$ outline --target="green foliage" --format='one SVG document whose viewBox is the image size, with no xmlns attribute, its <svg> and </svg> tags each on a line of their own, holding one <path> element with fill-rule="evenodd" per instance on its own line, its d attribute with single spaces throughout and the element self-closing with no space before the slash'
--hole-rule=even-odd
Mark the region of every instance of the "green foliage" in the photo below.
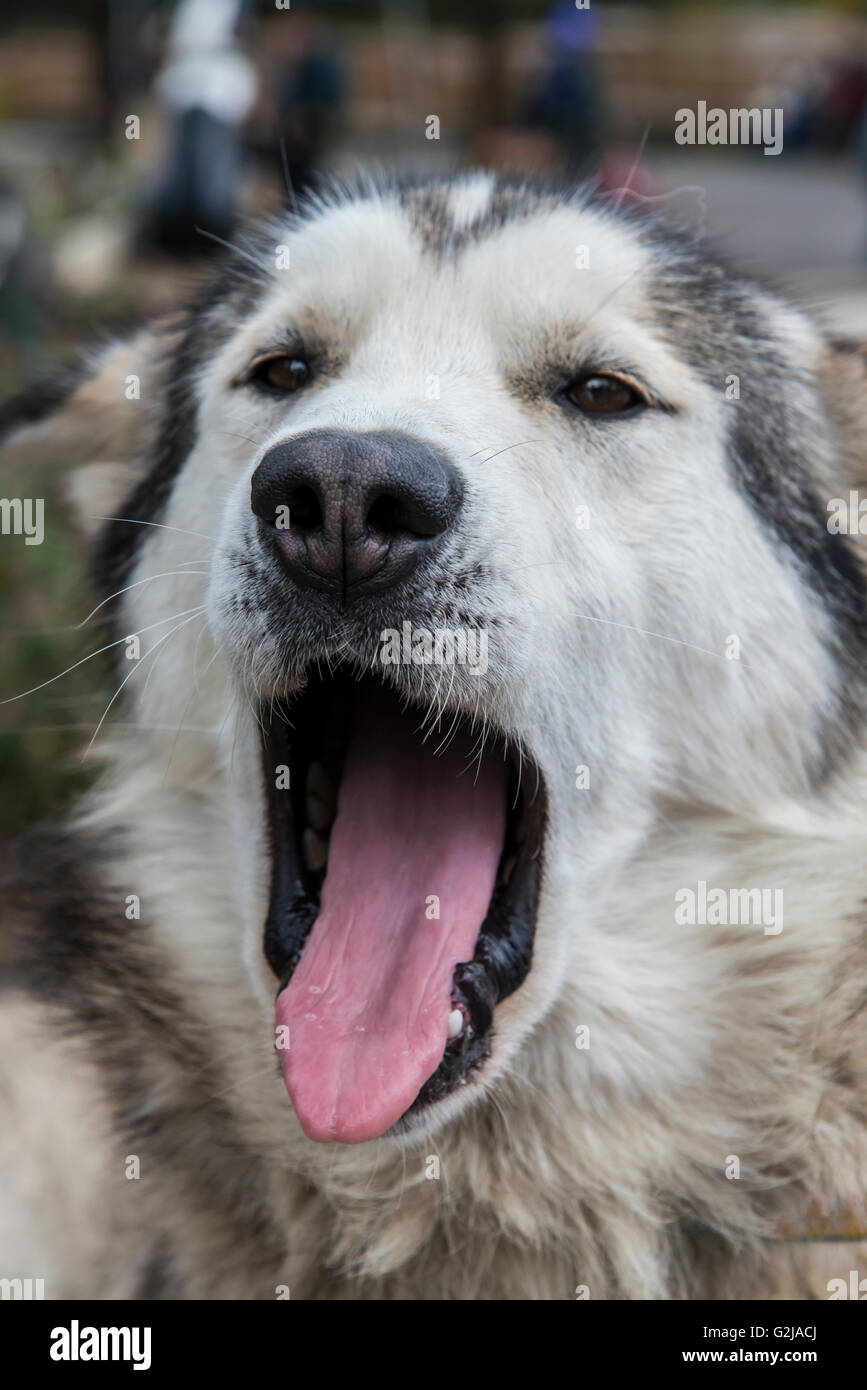
<svg viewBox="0 0 867 1390">
<path fill-rule="evenodd" d="M 91 606 L 85 580 L 82 550 L 59 498 L 57 469 L 34 470 L 27 478 L 4 476 L 0 490 L 5 497 L 45 497 L 45 535 L 42 545 L 26 545 L 22 536 L 0 534 L 0 701 L 38 686 L 111 639 L 104 622 L 75 630 Z M 92 764 L 81 764 L 81 753 L 107 699 L 107 662 L 101 656 L 23 698 L 0 704 L 0 834 L 47 816 L 90 779 Z"/>
</svg>

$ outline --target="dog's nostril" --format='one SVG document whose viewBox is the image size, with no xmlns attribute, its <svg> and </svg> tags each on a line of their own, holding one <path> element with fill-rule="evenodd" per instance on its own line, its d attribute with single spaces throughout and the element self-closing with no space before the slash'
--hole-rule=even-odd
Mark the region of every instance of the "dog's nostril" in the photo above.
<svg viewBox="0 0 867 1390">
<path fill-rule="evenodd" d="M 366 522 L 368 529 L 385 534 L 393 533 L 401 529 L 410 529 L 404 525 L 401 514 L 401 504 L 396 497 L 388 495 L 381 495 L 374 499 L 367 512 Z"/>
<path fill-rule="evenodd" d="M 445 530 L 450 523 L 454 500 L 447 488 L 439 495 L 438 490 L 422 487 L 415 489 L 397 487 L 393 490 L 376 494 L 365 502 L 364 524 L 368 534 L 386 538 L 402 536 L 421 541 L 435 537 Z"/>
<path fill-rule="evenodd" d="M 318 496 L 312 487 L 301 486 L 292 490 L 288 496 L 288 503 L 290 515 L 290 524 L 294 530 L 309 531 L 322 527 L 324 520 L 323 511 Z"/>
</svg>

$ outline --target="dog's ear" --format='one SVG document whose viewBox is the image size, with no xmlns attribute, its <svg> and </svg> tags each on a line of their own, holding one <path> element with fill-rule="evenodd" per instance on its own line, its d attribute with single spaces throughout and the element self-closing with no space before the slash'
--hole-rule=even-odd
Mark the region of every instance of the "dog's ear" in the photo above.
<svg viewBox="0 0 867 1390">
<path fill-rule="evenodd" d="M 53 380 L 35 384 L 0 408 L 0 445 L 4 470 L 24 479 L 32 468 L 55 463 L 60 467 L 75 466 L 62 480 L 63 492 L 82 531 L 88 536 L 101 526 L 96 517 L 114 515 L 144 473 L 158 420 L 158 402 L 163 366 L 174 336 L 158 327 L 142 331 L 129 340 L 115 344 Z"/>
</svg>

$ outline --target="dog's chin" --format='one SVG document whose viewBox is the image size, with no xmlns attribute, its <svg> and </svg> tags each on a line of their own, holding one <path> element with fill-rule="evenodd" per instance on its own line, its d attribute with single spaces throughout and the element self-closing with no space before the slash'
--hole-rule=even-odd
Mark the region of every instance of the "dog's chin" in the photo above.
<svg viewBox="0 0 867 1390">
<path fill-rule="evenodd" d="M 541 771 L 516 740 L 454 708 L 434 712 L 374 673 L 345 665 L 327 672 L 311 666 L 298 693 L 264 701 L 259 709 L 271 870 L 270 902 L 264 929 L 264 955 L 277 982 L 277 1045 L 287 1090 L 303 1129 L 311 1140 L 356 1143 L 380 1137 L 413 1140 L 458 1113 L 491 1069 L 498 1005 L 520 987 L 531 970 L 547 823 L 547 792 Z"/>
</svg>

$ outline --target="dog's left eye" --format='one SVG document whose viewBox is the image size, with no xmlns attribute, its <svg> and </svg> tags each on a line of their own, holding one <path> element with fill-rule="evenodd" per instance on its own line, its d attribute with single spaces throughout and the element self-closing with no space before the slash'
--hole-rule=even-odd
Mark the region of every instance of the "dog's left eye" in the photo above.
<svg viewBox="0 0 867 1390">
<path fill-rule="evenodd" d="M 581 376 L 567 387 L 565 393 L 569 400 L 585 414 L 596 415 L 616 415 L 631 412 L 648 404 L 643 396 L 625 379 L 609 374 L 594 373 Z"/>
<path fill-rule="evenodd" d="M 248 377 L 248 381 L 276 392 L 287 393 L 296 391 L 309 380 L 310 369 L 307 363 L 302 359 L 288 355 L 281 355 L 262 360 L 253 369 Z"/>
</svg>

